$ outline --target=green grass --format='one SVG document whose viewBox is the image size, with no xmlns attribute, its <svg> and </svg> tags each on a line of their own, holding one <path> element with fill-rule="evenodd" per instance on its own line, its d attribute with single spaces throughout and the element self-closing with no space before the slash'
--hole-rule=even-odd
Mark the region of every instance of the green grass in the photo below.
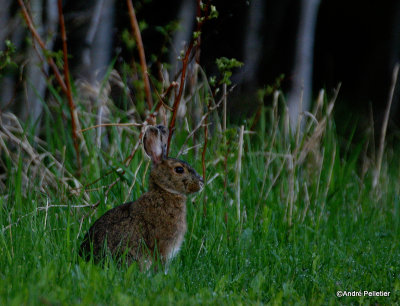
<svg viewBox="0 0 400 306">
<path fill-rule="evenodd" d="M 237 158 L 237 128 L 233 127 L 224 137 L 232 140 L 231 145 L 225 145 L 222 135 L 215 132 L 209 142 L 206 158 L 208 180 L 218 175 L 201 193 L 188 199 L 188 230 L 180 253 L 171 264 L 168 273 L 149 271 L 143 274 L 136 265 L 120 267 L 110 259 L 102 266 L 82 261 L 76 253 L 84 233 L 95 220 L 110 208 L 123 202 L 125 198 L 132 201 L 147 189 L 146 172 L 147 161 L 139 150 L 118 184 L 110 192 L 105 202 L 105 188 L 88 193 L 87 203 L 101 202 L 95 215 L 85 219 L 80 233 L 80 220 L 91 209 L 71 207 L 83 204 L 84 194 L 71 195 L 59 180 L 67 175 L 54 166 L 49 158 L 43 161 L 56 177 L 58 188 L 47 186 L 33 168 L 27 170 L 27 157 L 23 149 L 16 149 L 13 157 L 1 152 L 7 172 L 7 192 L 0 197 L 0 221 L 3 228 L 0 232 L 0 305 L 79 304 L 123 305 L 132 304 L 148 305 L 161 304 L 305 304 L 392 304 L 400 301 L 400 206 L 398 150 L 387 148 L 379 185 L 372 189 L 373 166 L 365 163 L 365 144 L 343 147 L 336 134 L 334 124 L 329 118 L 324 132 L 308 151 L 306 144 L 315 134 L 315 126 L 306 130 L 304 138 L 288 137 L 284 132 L 284 120 L 273 117 L 270 123 L 267 115 L 261 120 L 257 134 L 245 134 L 241 179 L 241 219 L 236 218 L 235 165 Z M 95 130 L 85 133 L 87 151 L 84 155 L 81 183 L 92 182 L 109 170 L 118 168 L 136 143 L 138 130 L 132 136 L 126 128 L 108 128 L 108 142 L 100 149 L 96 147 Z M 74 166 L 74 153 L 68 129 L 64 134 L 63 121 L 57 112 L 44 117 L 46 149 L 72 173 Z M 390 297 L 335 297 L 338 290 L 357 291 L 390 291 Z M 192 150 L 182 157 L 201 172 L 201 157 Z M 176 154 L 187 133 L 182 130 L 175 135 L 171 157 Z M 91 187 L 98 187 L 109 184 L 118 176 L 112 173 Z M 142 161 L 132 193 L 127 194 L 138 166 Z M 83 127 L 93 125 L 96 121 L 82 115 Z M 124 116 L 115 109 L 111 111 L 116 121 Z M 54 207 L 44 210 L 47 205 L 66 205 L 70 207 Z M 301 152 L 309 152 L 298 162 Z M 225 173 L 227 177 L 226 196 L 224 184 Z M 45 150 L 36 144 L 38 152 Z M 24 180 L 24 173 L 28 174 L 29 180 Z M 225 170 L 224 155 L 228 162 Z"/>
</svg>

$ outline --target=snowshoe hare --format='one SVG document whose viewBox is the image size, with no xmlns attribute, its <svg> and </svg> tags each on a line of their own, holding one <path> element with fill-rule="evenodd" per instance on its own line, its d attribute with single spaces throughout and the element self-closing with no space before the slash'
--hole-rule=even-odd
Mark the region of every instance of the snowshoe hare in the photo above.
<svg viewBox="0 0 400 306">
<path fill-rule="evenodd" d="M 92 251 L 95 261 L 102 259 L 108 251 L 116 259 L 120 259 L 123 255 L 129 264 L 135 260 L 148 268 L 155 258 L 160 258 L 161 262 L 165 263 L 179 252 L 187 227 L 186 220 L 186 195 L 200 191 L 204 186 L 203 180 L 191 166 L 185 162 L 174 158 L 166 157 L 167 130 L 163 125 L 149 126 L 144 133 L 143 142 L 145 151 L 152 161 L 149 183 L 149 190 L 134 202 L 123 204 L 108 211 L 93 224 L 84 238 L 79 251 L 80 256 L 89 261 Z"/>
</svg>

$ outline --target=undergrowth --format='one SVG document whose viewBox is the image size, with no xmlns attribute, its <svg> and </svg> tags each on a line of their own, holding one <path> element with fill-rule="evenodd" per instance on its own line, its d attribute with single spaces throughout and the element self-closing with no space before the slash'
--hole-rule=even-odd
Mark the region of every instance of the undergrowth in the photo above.
<svg viewBox="0 0 400 306">
<path fill-rule="evenodd" d="M 245 125 L 240 136 L 240 127 L 230 126 L 223 132 L 217 111 L 211 114 L 205 160 L 206 188 L 188 199 L 188 229 L 181 251 L 171 264 L 168 273 L 151 271 L 143 273 L 135 263 L 129 267 L 117 265 L 110 258 L 102 266 L 84 262 L 76 253 L 84 233 L 95 220 L 112 207 L 137 198 L 147 189 L 148 160 L 139 148 L 129 165 L 123 162 L 138 144 L 140 129 L 129 126 L 101 127 L 83 132 L 81 140 L 82 168 L 80 177 L 75 172 L 73 142 L 63 119 L 67 109 L 54 106 L 44 113 L 44 126 L 40 138 L 33 137 L 33 131 L 11 114 L 2 112 L 0 132 L 1 150 L 0 245 L 0 305 L 39 304 L 193 304 L 285 303 L 315 304 L 358 303 L 385 304 L 399 302 L 400 292 L 399 212 L 400 206 L 398 148 L 386 148 L 378 185 L 372 186 L 375 164 L 367 137 L 362 143 L 343 146 L 336 133 L 332 113 L 337 93 L 330 97 L 320 96 L 312 113 L 303 114 L 296 127 L 291 128 L 282 96 L 278 91 L 271 107 L 262 107 L 259 121 L 250 126 Z M 187 116 L 179 118 L 171 146 L 171 157 L 179 154 L 201 173 L 201 155 L 204 142 L 203 126 L 190 136 L 199 121 Z M 80 125 L 82 129 L 98 124 L 99 109 L 83 99 L 78 104 Z M 133 120 L 128 111 L 117 108 L 106 100 L 101 103 L 107 122 L 129 122 Z M 336 297 L 336 291 L 390 291 L 390 297 Z M 201 83 L 192 98 L 206 113 L 207 85 Z"/>
</svg>

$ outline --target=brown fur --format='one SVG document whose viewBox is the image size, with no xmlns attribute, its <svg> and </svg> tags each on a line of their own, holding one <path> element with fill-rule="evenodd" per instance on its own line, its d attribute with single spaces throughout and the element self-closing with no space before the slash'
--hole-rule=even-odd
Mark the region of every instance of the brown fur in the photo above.
<svg viewBox="0 0 400 306">
<path fill-rule="evenodd" d="M 172 158 L 165 158 L 165 127 L 150 127 L 146 132 L 143 141 L 146 152 L 152 159 L 153 165 L 150 174 L 149 191 L 134 202 L 123 204 L 108 211 L 93 224 L 84 238 L 80 248 L 80 254 L 84 259 L 89 259 L 92 245 L 95 260 L 103 259 L 106 249 L 118 260 L 124 253 L 129 264 L 135 259 L 143 263 L 150 263 L 159 254 L 163 263 L 174 256 L 181 246 L 187 228 L 186 221 L 186 195 L 200 190 L 203 186 L 203 181 L 193 168 L 183 161 Z M 176 167 L 183 167 L 184 173 L 176 173 Z"/>
</svg>

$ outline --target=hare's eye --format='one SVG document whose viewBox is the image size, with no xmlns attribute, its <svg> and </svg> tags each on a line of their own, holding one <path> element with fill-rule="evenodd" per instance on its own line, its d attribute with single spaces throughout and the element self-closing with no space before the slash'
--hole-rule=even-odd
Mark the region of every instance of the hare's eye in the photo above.
<svg viewBox="0 0 400 306">
<path fill-rule="evenodd" d="M 176 173 L 182 174 L 183 172 L 184 174 L 184 168 L 179 166 L 180 167 L 175 167 L 175 169 L 174 169 Z"/>
</svg>

